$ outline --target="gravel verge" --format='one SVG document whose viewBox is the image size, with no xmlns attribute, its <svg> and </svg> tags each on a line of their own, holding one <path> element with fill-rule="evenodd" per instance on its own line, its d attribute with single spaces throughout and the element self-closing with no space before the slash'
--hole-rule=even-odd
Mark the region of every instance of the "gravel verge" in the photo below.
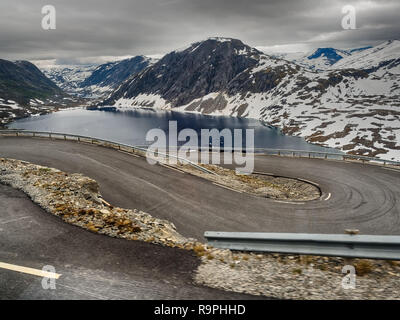
<svg viewBox="0 0 400 320">
<path fill-rule="evenodd" d="M 201 177 L 237 191 L 251 194 L 256 196 L 278 200 L 301 201 L 307 201 L 319 199 L 321 195 L 320 189 L 316 186 L 307 182 L 292 178 L 275 176 L 266 174 L 256 174 L 244 175 L 236 174 L 234 170 L 215 165 L 201 165 L 205 168 L 215 173 L 215 175 L 205 173 L 189 165 L 176 164 L 175 167 L 187 172 Z"/>
</svg>

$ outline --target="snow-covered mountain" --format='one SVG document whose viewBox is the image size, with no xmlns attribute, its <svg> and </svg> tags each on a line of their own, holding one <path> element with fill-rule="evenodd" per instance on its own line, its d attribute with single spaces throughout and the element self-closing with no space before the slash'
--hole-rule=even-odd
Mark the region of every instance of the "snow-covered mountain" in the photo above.
<svg viewBox="0 0 400 320">
<path fill-rule="evenodd" d="M 309 68 L 316 71 L 321 70 L 325 70 L 330 69 L 340 61 L 343 59 L 370 48 L 372 47 L 367 47 L 345 50 L 328 47 L 329 48 L 319 48 L 311 52 L 305 53 L 301 52 L 287 53 L 278 53 L 270 54 L 274 57 L 287 60 L 293 62 L 306 68 Z"/>
<path fill-rule="evenodd" d="M 367 50 L 358 51 L 347 57 L 339 61 L 332 67 L 338 69 L 343 69 L 348 68 L 368 70 L 375 72 L 378 70 L 399 73 L 400 71 L 399 63 L 400 53 L 400 40 L 391 40 L 381 44 L 377 46 L 366 49 Z"/>
<path fill-rule="evenodd" d="M 85 79 L 89 77 L 98 66 L 99 65 L 93 64 L 87 65 L 58 65 L 42 66 L 41 69 L 44 74 L 66 92 L 72 95 L 85 96 L 86 92 L 79 86 Z"/>
<path fill-rule="evenodd" d="M 244 44 L 240 40 L 221 38 L 212 38 L 169 53 L 153 65 L 145 69 L 121 84 L 103 103 L 121 108 L 151 107 L 162 109 L 170 109 L 219 115 L 227 115 L 260 119 L 281 128 L 286 133 L 305 137 L 308 141 L 331 147 L 339 148 L 350 153 L 400 160 L 400 92 L 398 66 L 400 52 L 395 50 L 400 42 L 392 41 L 370 49 L 355 51 L 353 55 L 339 59 L 344 62 L 352 57 L 359 57 L 349 64 L 353 65 L 357 61 L 359 68 L 350 67 L 336 68 L 337 61 L 327 70 L 317 71 L 286 60 L 270 56 Z M 379 56 L 380 62 L 372 64 Z M 373 67 L 365 68 L 366 64 Z"/>
<path fill-rule="evenodd" d="M 61 88 L 69 94 L 81 97 L 90 98 L 95 98 L 107 95 L 120 84 L 131 76 L 142 70 L 156 61 L 155 59 L 144 56 L 136 56 L 131 58 L 99 65 L 94 64 L 84 65 L 55 65 L 42 67 L 42 71 Z"/>
</svg>

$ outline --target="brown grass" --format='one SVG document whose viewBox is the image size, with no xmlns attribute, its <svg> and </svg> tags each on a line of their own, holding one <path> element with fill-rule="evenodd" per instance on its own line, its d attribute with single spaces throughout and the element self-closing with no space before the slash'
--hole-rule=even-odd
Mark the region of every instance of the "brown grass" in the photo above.
<svg viewBox="0 0 400 320">
<path fill-rule="evenodd" d="M 363 276 L 369 273 L 373 270 L 373 266 L 372 263 L 367 260 L 360 260 L 354 264 L 354 266 L 356 270 L 356 274 L 359 276 Z"/>
</svg>

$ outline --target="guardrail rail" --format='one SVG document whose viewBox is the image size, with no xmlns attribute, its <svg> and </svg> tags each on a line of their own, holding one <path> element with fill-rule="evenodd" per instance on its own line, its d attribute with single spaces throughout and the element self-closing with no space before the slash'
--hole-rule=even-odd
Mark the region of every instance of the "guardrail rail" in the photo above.
<svg viewBox="0 0 400 320">
<path fill-rule="evenodd" d="M 292 233 L 263 233 L 241 232 L 224 232 L 206 231 L 204 235 L 210 245 L 216 248 L 247 251 L 277 253 L 311 255 L 332 256 L 358 258 L 390 260 L 400 260 L 400 236 L 382 235 L 364 235 L 332 234 L 314 234 Z"/>
<path fill-rule="evenodd" d="M 29 135 L 33 137 L 45 137 L 51 139 L 61 138 L 64 140 L 72 140 L 68 138 L 73 138 L 74 141 L 83 142 L 86 140 L 93 144 L 100 142 L 104 143 L 106 146 L 110 146 L 120 150 L 124 148 L 131 150 L 132 154 L 135 151 L 146 152 L 148 149 L 140 146 L 134 146 L 113 141 L 94 137 L 79 135 L 63 133 L 55 132 L 37 131 L 19 130 L 0 130 L 0 135 L 5 135 L 10 134 L 18 136 L 25 135 Z M 215 175 L 217 174 L 187 159 L 178 156 L 160 152 L 155 152 L 159 155 L 166 157 L 174 158 L 186 163 L 206 173 Z"/>
<path fill-rule="evenodd" d="M 400 161 L 389 160 L 352 154 L 317 151 L 305 150 L 283 149 L 260 148 L 244 149 L 239 149 L 231 148 L 230 152 L 239 152 L 272 155 L 282 156 L 315 158 L 329 160 L 342 160 L 344 161 L 348 159 L 361 161 L 363 163 L 370 163 L 386 165 L 400 166 Z M 21 130 L 15 129 L 5 129 L 0 130 L 0 134 L 10 134 L 18 136 L 21 135 L 30 135 L 34 137 L 45 136 L 49 138 L 63 137 L 65 141 L 69 138 L 74 138 L 75 140 L 86 139 L 93 141 L 98 141 L 115 145 L 118 148 L 123 147 L 145 152 L 149 146 L 145 145 L 134 146 L 103 139 L 94 137 L 79 135 L 54 132 Z M 175 155 L 169 155 L 167 150 L 164 152 L 158 152 L 158 154 L 168 157 L 173 157 L 183 161 L 193 166 L 206 173 L 215 174 L 214 172 L 210 171 L 199 165 L 185 158 L 179 157 Z M 228 151 L 223 148 L 213 147 L 203 148 L 205 147 L 193 147 L 190 149 L 199 151 L 206 150 L 213 152 L 221 152 Z"/>
</svg>

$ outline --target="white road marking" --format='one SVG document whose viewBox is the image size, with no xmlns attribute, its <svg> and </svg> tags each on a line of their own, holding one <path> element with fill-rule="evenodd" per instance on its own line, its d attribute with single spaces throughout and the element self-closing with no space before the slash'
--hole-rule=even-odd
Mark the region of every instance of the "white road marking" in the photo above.
<svg viewBox="0 0 400 320">
<path fill-rule="evenodd" d="M 6 263 L 0 262 L 0 268 L 18 272 L 29 274 L 42 277 L 49 278 L 57 279 L 62 275 L 60 274 L 54 273 L 32 268 L 15 265 Z"/>
<path fill-rule="evenodd" d="M 327 194 L 329 195 L 323 200 L 325 201 L 329 200 L 331 197 L 331 193 Z"/>
</svg>

